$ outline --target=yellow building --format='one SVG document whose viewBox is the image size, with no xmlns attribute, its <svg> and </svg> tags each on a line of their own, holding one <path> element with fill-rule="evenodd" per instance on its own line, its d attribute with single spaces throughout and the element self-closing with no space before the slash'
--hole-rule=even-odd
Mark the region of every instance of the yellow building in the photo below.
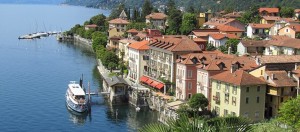
<svg viewBox="0 0 300 132">
<path fill-rule="evenodd" d="M 292 98 L 296 97 L 297 91 L 296 89 L 297 85 L 297 81 L 292 77 L 292 73 L 291 72 L 287 72 L 283 70 L 278 70 L 280 71 L 266 71 L 264 77 L 264 78 L 268 84 L 267 90 L 266 101 L 266 117 L 271 118 L 271 117 L 275 117 L 278 113 L 278 111 L 282 103 L 291 98 Z"/>
<path fill-rule="evenodd" d="M 198 23 L 197 24 L 198 27 L 202 27 L 204 23 L 211 19 L 212 18 L 212 14 L 211 11 L 208 11 L 204 13 L 199 13 L 199 16 L 197 18 Z"/>
<path fill-rule="evenodd" d="M 274 24 L 275 22 L 280 20 L 281 18 L 278 16 L 263 16 L 261 20 L 260 21 L 261 24 Z"/>
<path fill-rule="evenodd" d="M 219 116 L 229 116 L 227 115 L 248 117 L 254 121 L 258 121 L 264 119 L 265 103 L 265 99 L 266 83 L 260 79 L 253 76 L 246 72 L 242 70 L 233 71 L 231 68 L 231 71 L 227 71 L 213 76 L 211 77 L 212 85 L 212 89 L 211 108 L 214 113 Z"/>
</svg>

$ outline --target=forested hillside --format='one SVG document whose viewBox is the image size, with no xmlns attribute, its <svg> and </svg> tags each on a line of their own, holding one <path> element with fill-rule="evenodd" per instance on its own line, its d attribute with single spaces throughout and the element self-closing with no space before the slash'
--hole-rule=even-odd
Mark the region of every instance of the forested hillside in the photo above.
<svg viewBox="0 0 300 132">
<path fill-rule="evenodd" d="M 178 6 L 188 8 L 192 6 L 194 6 L 195 9 L 200 10 L 205 10 L 210 9 L 214 11 L 216 11 L 228 9 L 241 10 L 245 10 L 249 8 L 250 6 L 255 5 L 270 7 L 285 6 L 296 8 L 300 8 L 300 0 L 174 0 L 177 5 Z M 124 2 L 127 7 L 139 7 L 143 4 L 144 0 L 66 0 L 65 2 L 66 4 L 77 5 L 92 7 L 102 8 L 106 8 L 110 9 L 117 6 L 120 3 Z M 157 9 L 161 5 L 165 5 L 168 0 L 150 0 Z"/>
</svg>

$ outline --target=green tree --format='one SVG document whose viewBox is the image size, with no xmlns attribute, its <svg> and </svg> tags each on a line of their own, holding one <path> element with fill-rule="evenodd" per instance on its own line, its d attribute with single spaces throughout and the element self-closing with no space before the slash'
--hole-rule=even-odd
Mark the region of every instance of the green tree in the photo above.
<svg viewBox="0 0 300 132">
<path fill-rule="evenodd" d="M 253 6 L 243 14 L 241 18 L 238 18 L 239 21 L 245 24 L 252 23 L 259 23 L 261 18 L 258 11 L 258 6 Z"/>
<path fill-rule="evenodd" d="M 206 97 L 202 94 L 201 93 L 198 93 L 194 94 L 191 98 L 188 103 L 191 108 L 195 110 L 198 110 L 200 107 L 203 111 L 208 105 L 208 101 Z"/>
<path fill-rule="evenodd" d="M 182 20 L 182 26 L 181 24 L 180 30 L 181 34 L 186 35 L 192 31 L 192 30 L 196 28 L 196 24 L 197 22 L 195 14 L 189 13 L 184 13 Z"/>
<path fill-rule="evenodd" d="M 92 36 L 92 46 L 95 52 L 97 48 L 101 46 L 102 47 L 106 47 L 107 43 L 107 35 L 104 34 L 98 31 L 97 31 L 93 33 Z"/>
<path fill-rule="evenodd" d="M 217 49 L 217 48 L 210 43 L 207 43 L 206 50 L 209 51 L 213 51 Z"/>
<path fill-rule="evenodd" d="M 122 3 L 121 4 L 120 3 L 118 7 L 113 9 L 110 14 L 109 19 L 109 20 L 117 18 L 119 18 L 119 16 L 124 9 L 125 11 L 125 5 L 126 4 Z"/>
<path fill-rule="evenodd" d="M 222 45 L 218 47 L 218 50 L 224 53 L 227 53 L 227 49 L 225 45 Z"/>
<path fill-rule="evenodd" d="M 169 35 L 174 35 L 179 34 L 180 29 L 182 21 L 182 14 L 180 10 L 170 8 L 172 9 L 168 11 L 169 15 L 168 19 L 167 17 L 168 25 L 166 32 Z"/>
<path fill-rule="evenodd" d="M 95 24 L 100 27 L 105 25 L 106 20 L 106 16 L 102 14 L 98 14 L 100 15 L 93 16 L 90 20 L 90 24 Z"/>
<path fill-rule="evenodd" d="M 142 8 L 142 13 L 141 17 L 143 20 L 144 21 L 146 16 L 150 14 L 151 14 L 151 12 L 153 8 L 152 3 L 151 5 L 150 0 L 145 0 L 143 5 Z"/>
<path fill-rule="evenodd" d="M 196 13 L 194 6 L 191 4 L 187 10 L 188 13 L 192 13 L 192 14 Z"/>
<path fill-rule="evenodd" d="M 237 50 L 237 46 L 239 42 L 239 40 L 235 39 L 229 39 L 225 44 L 226 52 L 230 46 L 231 48 L 231 52 L 232 54 L 236 54 Z"/>
<path fill-rule="evenodd" d="M 288 100 L 282 104 L 279 110 L 278 119 L 281 122 L 288 125 L 289 126 L 299 131 L 300 129 L 300 108 L 300 97 L 299 97 L 292 99 Z"/>
<path fill-rule="evenodd" d="M 294 8 L 290 7 L 282 7 L 280 10 L 280 16 L 286 18 L 290 18 L 294 16 Z"/>
<path fill-rule="evenodd" d="M 115 66 L 116 68 L 119 61 L 119 58 L 118 57 L 115 53 L 111 51 L 107 51 L 103 56 L 101 61 L 102 61 L 103 65 L 107 68 L 111 69 L 111 70 L 115 68 Z"/>
<path fill-rule="evenodd" d="M 147 26 L 145 22 L 133 22 L 127 25 L 127 29 L 133 29 L 133 28 L 138 30 L 142 30 L 142 29 L 147 27 Z"/>
</svg>

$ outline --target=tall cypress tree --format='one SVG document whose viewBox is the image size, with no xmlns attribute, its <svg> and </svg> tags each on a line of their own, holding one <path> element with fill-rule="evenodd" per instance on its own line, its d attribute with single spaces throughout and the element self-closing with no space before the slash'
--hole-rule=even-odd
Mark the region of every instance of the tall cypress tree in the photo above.
<svg viewBox="0 0 300 132">
<path fill-rule="evenodd" d="M 151 14 L 151 12 L 153 8 L 152 3 L 151 5 L 150 0 L 145 0 L 143 6 L 142 7 L 142 11 L 141 18 L 144 22 L 146 16 L 150 14 Z"/>
</svg>

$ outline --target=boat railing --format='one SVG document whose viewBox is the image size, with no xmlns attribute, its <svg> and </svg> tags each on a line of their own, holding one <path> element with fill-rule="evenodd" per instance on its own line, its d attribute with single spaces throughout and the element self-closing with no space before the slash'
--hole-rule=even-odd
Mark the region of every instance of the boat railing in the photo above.
<svg viewBox="0 0 300 132">
<path fill-rule="evenodd" d="M 76 81 L 70 81 L 70 84 L 76 84 Z"/>
</svg>

